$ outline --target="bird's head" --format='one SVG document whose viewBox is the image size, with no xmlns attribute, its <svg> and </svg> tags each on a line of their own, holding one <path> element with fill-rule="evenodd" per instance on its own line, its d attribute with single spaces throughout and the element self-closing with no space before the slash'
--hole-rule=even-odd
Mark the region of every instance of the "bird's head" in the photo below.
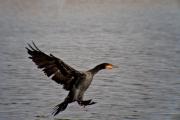
<svg viewBox="0 0 180 120">
<path fill-rule="evenodd" d="M 117 68 L 119 67 L 110 63 L 103 63 L 97 66 L 99 67 L 97 68 L 102 69 L 110 69 Z"/>
<path fill-rule="evenodd" d="M 97 65 L 97 66 L 90 70 L 89 71 L 93 73 L 94 74 L 95 74 L 99 71 L 103 69 L 109 69 L 118 68 L 118 66 L 108 63 L 104 63 Z"/>
<path fill-rule="evenodd" d="M 118 68 L 118 66 L 108 63 L 104 63 L 105 69 L 109 69 Z"/>
</svg>

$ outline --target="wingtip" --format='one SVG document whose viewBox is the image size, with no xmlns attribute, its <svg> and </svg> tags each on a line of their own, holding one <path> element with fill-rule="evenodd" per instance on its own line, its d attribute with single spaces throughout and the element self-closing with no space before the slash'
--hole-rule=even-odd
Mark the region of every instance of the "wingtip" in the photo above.
<svg viewBox="0 0 180 120">
<path fill-rule="evenodd" d="M 29 49 L 26 47 L 25 48 L 28 52 Z"/>
<path fill-rule="evenodd" d="M 27 43 L 28 47 L 30 47 L 28 48 L 29 50 L 31 49 L 31 50 L 34 50 L 35 51 L 35 49 L 29 43 Z M 30 48 L 30 49 L 29 48 Z"/>
<path fill-rule="evenodd" d="M 41 51 L 36 45 L 34 42 L 35 41 L 32 41 L 32 45 L 28 43 L 27 42 L 28 47 L 24 47 L 29 51 Z"/>
<path fill-rule="evenodd" d="M 33 40 L 32 43 L 36 49 L 36 50 L 41 52 L 41 51 L 34 42 Z"/>
</svg>

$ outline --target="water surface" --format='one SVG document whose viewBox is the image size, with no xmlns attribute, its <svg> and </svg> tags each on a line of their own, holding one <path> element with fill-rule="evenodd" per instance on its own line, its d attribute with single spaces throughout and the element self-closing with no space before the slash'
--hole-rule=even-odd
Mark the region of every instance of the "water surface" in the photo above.
<svg viewBox="0 0 180 120">
<path fill-rule="evenodd" d="M 85 2 L 78 0 L 73 1 L 69 0 L 56 1 L 52 2 L 39 0 L 37 1 L 24 1 L 20 0 L 8 1 L 1 1 L 0 8 L 0 73 L 1 77 L 0 82 L 0 120 L 47 120 L 51 119 L 58 120 L 64 119 L 77 120 L 81 119 L 98 120 L 128 120 L 132 119 L 139 120 L 176 120 L 180 119 L 180 32 L 180 7 L 177 1 L 159 0 L 155 2 L 155 0 L 140 0 L 140 2 L 134 2 L 130 0 L 127 2 L 114 0 L 110 1 L 89 1 Z M 108 62 L 119 65 L 119 69 L 115 69 L 111 71 L 102 71 L 96 75 L 92 84 L 88 90 L 85 97 L 87 99 L 92 99 L 98 103 L 84 109 L 80 107 L 75 103 L 71 104 L 66 110 L 54 118 L 51 115 L 52 108 L 63 100 L 67 93 L 61 86 L 50 80 L 29 60 L 25 48 L 27 42 L 29 43 L 33 40 L 45 53 L 51 53 L 59 57 L 70 65 L 79 70 L 86 70 L 102 62 Z"/>
</svg>

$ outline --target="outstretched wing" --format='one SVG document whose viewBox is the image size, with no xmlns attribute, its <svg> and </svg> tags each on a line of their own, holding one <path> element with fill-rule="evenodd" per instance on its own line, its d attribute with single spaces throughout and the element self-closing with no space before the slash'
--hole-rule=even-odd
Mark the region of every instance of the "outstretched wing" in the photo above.
<svg viewBox="0 0 180 120">
<path fill-rule="evenodd" d="M 29 43 L 28 46 L 30 47 L 26 47 L 27 51 L 30 56 L 29 58 L 36 64 L 38 68 L 42 69 L 46 75 L 59 84 L 62 84 L 64 89 L 69 90 L 71 89 L 73 85 L 78 79 L 78 77 L 82 76 L 82 73 L 81 73 L 68 65 L 65 63 L 60 59 L 52 55 L 53 54 L 48 55 L 41 51 L 33 42 L 33 48 Z"/>
</svg>

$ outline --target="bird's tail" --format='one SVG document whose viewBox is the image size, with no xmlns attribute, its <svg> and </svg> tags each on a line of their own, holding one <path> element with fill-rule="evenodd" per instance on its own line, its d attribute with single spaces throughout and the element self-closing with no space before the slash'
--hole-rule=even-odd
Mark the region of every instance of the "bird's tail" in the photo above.
<svg viewBox="0 0 180 120">
<path fill-rule="evenodd" d="M 65 101 L 61 103 L 54 107 L 54 110 L 52 114 L 55 116 L 60 112 L 64 111 L 67 107 L 69 102 L 65 100 Z"/>
</svg>

